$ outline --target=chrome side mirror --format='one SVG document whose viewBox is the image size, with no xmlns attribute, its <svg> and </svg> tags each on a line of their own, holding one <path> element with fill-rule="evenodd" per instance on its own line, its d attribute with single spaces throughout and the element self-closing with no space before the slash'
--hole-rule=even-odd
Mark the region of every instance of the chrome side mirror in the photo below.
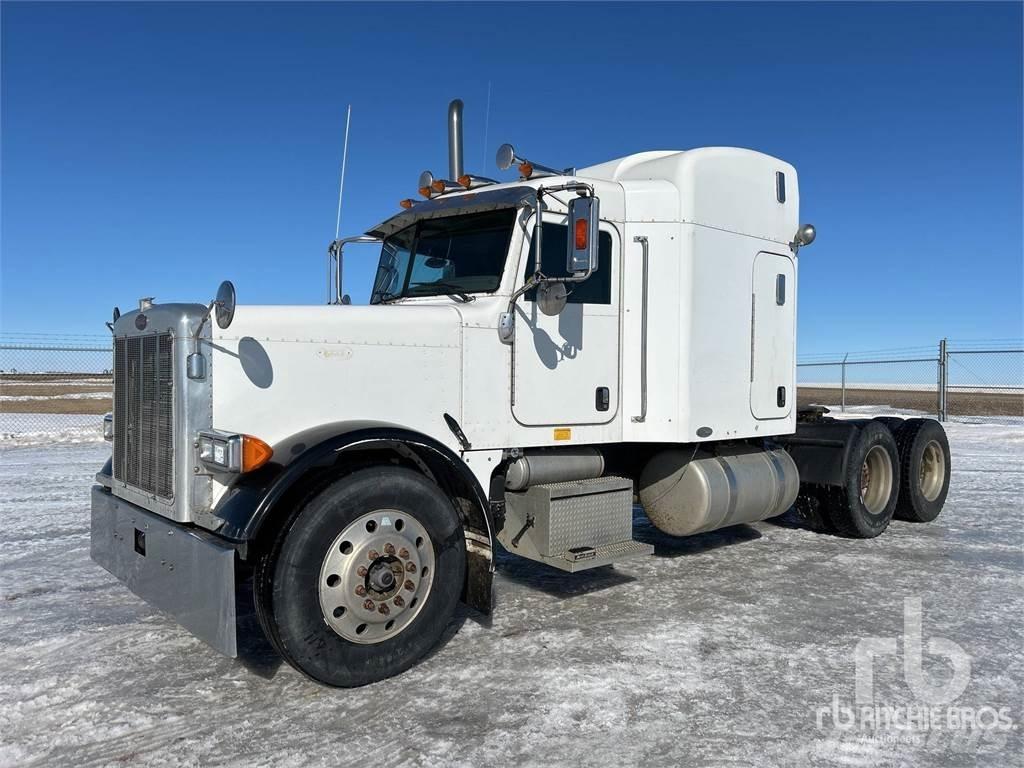
<svg viewBox="0 0 1024 768">
<path fill-rule="evenodd" d="M 569 204 L 569 229 L 567 263 L 566 270 L 571 274 L 592 273 L 598 270 L 599 210 L 599 198 L 589 196 L 587 197 L 574 197 Z"/>
<path fill-rule="evenodd" d="M 221 329 L 227 329 L 232 322 L 236 307 L 236 294 L 235 289 L 231 281 L 225 280 L 220 284 L 215 301 L 215 316 L 217 324 Z"/>
</svg>

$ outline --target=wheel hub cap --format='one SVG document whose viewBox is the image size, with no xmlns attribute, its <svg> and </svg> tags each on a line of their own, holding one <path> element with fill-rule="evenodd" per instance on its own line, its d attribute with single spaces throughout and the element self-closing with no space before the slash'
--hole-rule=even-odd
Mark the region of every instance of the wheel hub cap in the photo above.
<svg viewBox="0 0 1024 768">
<path fill-rule="evenodd" d="M 946 470 L 944 452 L 937 441 L 929 441 L 925 447 L 922 456 L 920 476 L 920 490 L 925 499 L 930 502 L 935 500 L 941 492 L 945 480 Z"/>
<path fill-rule="evenodd" d="M 320 572 L 319 597 L 324 619 L 333 630 L 348 641 L 364 644 L 381 642 L 399 633 L 413 621 L 427 600 L 433 582 L 434 556 L 430 538 L 422 524 L 408 513 L 390 509 L 375 511 L 362 516 L 347 526 L 332 543 L 325 554 Z"/>
<path fill-rule="evenodd" d="M 888 503 L 892 493 L 893 473 L 892 463 L 888 453 L 880 446 L 876 445 L 869 450 L 862 465 L 860 476 L 860 499 L 870 514 L 877 515 L 883 511 Z"/>
</svg>

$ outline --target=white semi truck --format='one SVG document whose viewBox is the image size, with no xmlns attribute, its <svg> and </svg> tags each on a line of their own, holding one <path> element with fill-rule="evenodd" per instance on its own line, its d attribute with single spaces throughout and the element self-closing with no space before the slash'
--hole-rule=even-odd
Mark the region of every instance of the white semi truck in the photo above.
<svg viewBox="0 0 1024 768">
<path fill-rule="evenodd" d="M 894 517 L 925 522 L 939 514 L 949 486 L 950 453 L 942 426 L 929 419 L 833 420 L 820 409 L 797 412 L 795 354 L 798 253 L 814 239 L 814 228 L 798 223 L 798 176 L 791 164 L 755 151 L 727 148 L 643 152 L 585 168 L 556 170 L 518 157 L 509 144 L 498 150 L 499 168 L 518 167 L 519 179 L 500 183 L 463 171 L 460 102 L 449 105 L 449 178 L 420 177 L 420 196 L 362 236 L 332 242 L 328 255 L 329 302 L 319 306 L 239 306 L 227 281 L 211 304 L 141 302 L 137 310 L 113 317 L 114 406 L 103 426 L 113 452 L 92 490 L 91 556 L 135 592 L 224 654 L 237 655 L 236 593 L 251 581 L 260 625 L 285 660 L 316 681 L 335 686 L 361 685 L 400 673 L 437 644 L 459 601 L 489 612 L 496 548 L 570 573 L 652 554 L 652 545 L 633 539 L 633 506 L 637 499 L 656 528 L 675 537 L 776 517 L 795 507 L 812 524 L 849 537 L 877 537 Z M 352 241 L 380 243 L 379 263 L 368 306 L 352 306 L 342 292 L 343 247 Z"/>
</svg>

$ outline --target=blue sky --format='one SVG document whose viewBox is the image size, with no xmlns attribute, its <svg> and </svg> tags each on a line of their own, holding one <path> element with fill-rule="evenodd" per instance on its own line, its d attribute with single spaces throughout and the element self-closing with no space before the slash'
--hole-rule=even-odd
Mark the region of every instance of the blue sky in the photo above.
<svg viewBox="0 0 1024 768">
<path fill-rule="evenodd" d="M 640 150 L 720 145 L 748 146 L 792 161 L 801 175 L 802 219 L 818 225 L 819 241 L 800 255 L 799 351 L 803 354 L 929 344 L 942 335 L 964 339 L 1022 336 L 1022 6 L 1018 4 L 570 4 L 461 5 L 4 3 L 2 7 L 2 249 L 0 331 L 100 333 L 114 303 L 128 309 L 144 294 L 163 300 L 209 300 L 221 279 L 233 279 L 243 303 L 315 303 L 324 300 L 324 250 L 333 234 L 345 104 L 354 105 L 342 232 L 357 233 L 394 212 L 401 197 L 413 196 L 420 169 L 446 169 L 445 108 L 456 95 L 466 101 L 466 157 L 469 170 L 495 176 L 494 149 L 506 140 L 542 163 L 583 166 Z M 357 301 L 365 300 L 375 255 L 353 250 L 346 285 Z M 482 145 L 488 81 L 492 88 L 488 146 Z"/>
</svg>

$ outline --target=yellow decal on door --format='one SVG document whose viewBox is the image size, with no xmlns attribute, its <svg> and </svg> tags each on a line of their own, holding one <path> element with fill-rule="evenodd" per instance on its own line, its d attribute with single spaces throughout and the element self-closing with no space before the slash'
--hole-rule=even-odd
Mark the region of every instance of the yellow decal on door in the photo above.
<svg viewBox="0 0 1024 768">
<path fill-rule="evenodd" d="M 556 441 L 562 441 L 571 440 L 571 428 L 555 428 L 553 431 L 553 439 Z"/>
</svg>

